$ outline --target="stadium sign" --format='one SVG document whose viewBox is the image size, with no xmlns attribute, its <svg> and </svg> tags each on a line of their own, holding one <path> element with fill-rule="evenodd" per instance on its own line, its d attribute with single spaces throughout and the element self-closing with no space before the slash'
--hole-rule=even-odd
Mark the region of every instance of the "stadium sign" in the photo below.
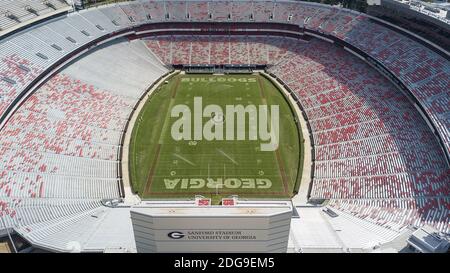
<svg viewBox="0 0 450 273">
<path fill-rule="evenodd" d="M 168 235 L 169 238 L 176 239 L 181 239 L 186 235 L 183 232 L 175 231 L 171 232 L 169 232 Z"/>
<path fill-rule="evenodd" d="M 233 206 L 198 206 L 194 200 L 178 201 L 150 200 L 131 207 L 130 213 L 137 253 L 171 252 L 286 252 L 291 225 L 292 209 L 292 202 L 286 200 L 282 201 L 273 200 L 261 201 L 251 201 L 241 200 Z"/>
<path fill-rule="evenodd" d="M 211 82 L 233 82 L 252 83 L 256 83 L 257 79 L 253 77 L 246 78 L 242 78 L 222 77 L 207 77 L 209 78 L 201 77 L 183 77 L 185 78 L 181 78 L 181 82 L 202 82 L 206 83 Z"/>
<path fill-rule="evenodd" d="M 253 189 L 267 189 L 272 187 L 272 180 L 260 178 L 256 179 L 250 178 L 229 178 L 225 179 L 219 178 L 216 179 L 210 178 L 205 179 L 201 178 L 178 178 L 176 179 L 164 179 L 164 182 L 166 189 L 175 189 L 177 186 L 181 189 L 199 189 L 203 188 L 218 189 L 216 188 L 223 189 L 221 188 L 235 189 L 239 188 L 246 189 L 244 188 Z"/>
<path fill-rule="evenodd" d="M 171 118 L 178 118 L 172 125 L 171 132 L 172 138 L 177 141 L 185 140 L 186 141 L 197 141 L 204 140 L 211 141 L 215 140 L 218 141 L 225 140 L 229 141 L 238 140 L 247 140 L 256 141 L 260 141 L 260 151 L 274 151 L 278 148 L 279 130 L 279 105 L 270 105 L 270 112 L 268 105 L 261 105 L 257 106 L 250 104 L 244 107 L 243 105 L 226 105 L 224 113 L 222 108 L 218 105 L 212 104 L 208 105 L 203 108 L 202 97 L 194 97 L 193 112 L 188 105 L 182 104 L 175 105 L 171 111 Z M 203 118 L 210 118 L 204 125 Z M 245 124 L 248 116 L 249 124 Z M 248 127 L 248 133 L 245 132 Z M 192 132 L 192 124 L 193 126 L 193 135 Z"/>
<path fill-rule="evenodd" d="M 187 230 L 183 232 L 179 231 L 172 231 L 167 234 L 169 238 L 177 240 L 179 239 L 186 240 L 200 240 L 212 241 L 216 240 L 221 241 L 232 240 L 230 241 L 240 240 L 244 240 L 248 241 L 255 240 L 259 239 L 260 240 L 266 239 L 267 235 L 263 232 L 256 230 Z M 159 235 L 160 231 L 155 231 L 155 236 Z"/>
</svg>

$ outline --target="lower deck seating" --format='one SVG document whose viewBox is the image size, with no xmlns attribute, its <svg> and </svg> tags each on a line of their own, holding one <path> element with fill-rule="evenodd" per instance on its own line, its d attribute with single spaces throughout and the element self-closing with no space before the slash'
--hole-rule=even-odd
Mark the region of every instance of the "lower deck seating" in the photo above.
<svg viewBox="0 0 450 273">
<path fill-rule="evenodd" d="M 433 226 L 437 229 L 445 233 L 450 233 L 450 216 L 448 212 L 450 209 L 450 198 L 447 197 L 407 199 L 362 199 L 340 200 L 330 200 L 329 206 L 344 212 L 349 213 L 357 217 L 394 230 L 399 230 L 407 225 L 421 225 L 425 224 Z"/>
</svg>

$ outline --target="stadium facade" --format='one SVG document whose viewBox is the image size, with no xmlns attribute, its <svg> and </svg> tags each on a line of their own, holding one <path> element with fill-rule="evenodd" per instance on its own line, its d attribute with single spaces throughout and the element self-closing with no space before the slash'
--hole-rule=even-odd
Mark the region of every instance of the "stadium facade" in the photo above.
<svg viewBox="0 0 450 273">
<path fill-rule="evenodd" d="M 289 239 L 285 250 L 299 252 L 351 252 L 396 251 L 417 228 L 430 225 L 441 238 L 448 238 L 450 230 L 450 71 L 449 52 L 417 35 L 377 18 L 353 11 L 325 5 L 296 1 L 133 1 L 66 13 L 70 6 L 59 1 L 49 1 L 55 8 L 30 6 L 34 13 L 21 14 L 11 2 L 0 23 L 2 34 L 0 42 L 0 229 L 2 234 L 15 233 L 36 248 L 61 252 L 135 252 L 140 249 L 153 250 L 158 248 L 139 248 L 133 215 L 142 210 L 154 218 L 155 203 L 140 200 L 133 192 L 128 180 L 126 149 L 135 114 L 148 93 L 178 69 L 187 66 L 249 67 L 262 69 L 279 84 L 296 104 L 307 136 L 309 160 L 303 171 L 302 184 L 296 196 L 288 202 L 292 216 L 289 231 L 283 230 Z M 234 208 L 189 205 L 193 215 L 197 215 L 196 209 L 210 211 L 205 214 L 217 218 L 217 211 L 227 215 L 250 201 L 237 201 Z M 266 199 L 267 210 L 261 213 L 269 217 L 278 205 Z M 178 207 L 172 199 L 165 206 Z"/>
</svg>

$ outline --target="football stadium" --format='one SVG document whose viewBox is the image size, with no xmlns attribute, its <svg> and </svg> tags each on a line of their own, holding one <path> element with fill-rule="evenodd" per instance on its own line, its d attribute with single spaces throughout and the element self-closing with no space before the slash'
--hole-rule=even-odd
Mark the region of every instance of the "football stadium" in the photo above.
<svg viewBox="0 0 450 273">
<path fill-rule="evenodd" d="M 0 0 L 0 252 L 13 253 L 81 252 L 88 253 L 226 252 L 231 253 L 446 253 L 450 245 L 450 4 L 389 0 L 354 1 L 356 7 L 342 4 L 347 1 L 229 0 L 138 0 L 134 1 Z"/>
</svg>

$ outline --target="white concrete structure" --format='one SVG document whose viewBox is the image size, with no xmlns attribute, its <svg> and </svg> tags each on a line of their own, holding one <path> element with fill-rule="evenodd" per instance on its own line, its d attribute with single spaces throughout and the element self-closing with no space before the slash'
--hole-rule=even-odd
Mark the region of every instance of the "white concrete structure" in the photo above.
<svg viewBox="0 0 450 273">
<path fill-rule="evenodd" d="M 194 201 L 188 202 L 143 202 L 139 205 L 131 208 L 131 219 L 136 242 L 137 252 L 286 252 L 292 213 L 292 204 L 288 201 L 237 201 L 234 206 L 197 206 Z"/>
</svg>

